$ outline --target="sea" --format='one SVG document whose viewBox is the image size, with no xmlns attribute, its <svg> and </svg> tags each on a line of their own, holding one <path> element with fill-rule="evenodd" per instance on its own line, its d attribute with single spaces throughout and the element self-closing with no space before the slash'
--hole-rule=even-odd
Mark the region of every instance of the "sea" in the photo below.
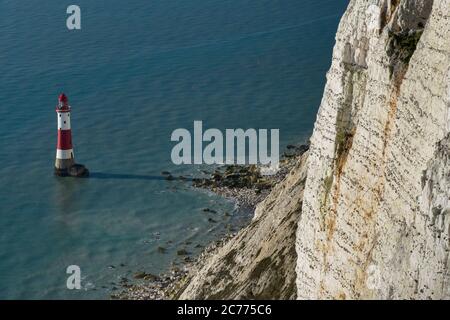
<svg viewBox="0 0 450 320">
<path fill-rule="evenodd" d="M 0 299 L 107 299 L 119 290 L 122 277 L 133 281 L 133 274 L 139 271 L 158 274 L 184 259 L 176 254 L 180 247 L 195 256 L 203 247 L 252 217 L 238 209 L 232 201 L 192 187 L 190 180 L 166 180 L 161 172 L 168 171 L 175 176 L 195 177 L 210 169 L 204 165 L 174 165 L 170 157 L 175 143 L 169 138 L 175 129 L 184 128 L 192 132 L 194 120 L 202 120 L 204 128 L 280 129 L 280 153 L 287 145 L 305 143 L 311 134 L 330 64 L 337 26 L 349 2 L 341 0 L 70 0 L 1 0 L 0 9 Z M 62 178 L 53 175 L 57 133 L 55 108 L 60 92 L 66 92 L 72 108 L 71 120 L 75 159 L 89 168 L 91 175 L 88 179 Z M 68 5 L 77 4 L 81 10 L 81 30 L 69 30 L 66 25 Z M 81 274 L 81 289 L 69 289 L 67 267 L 77 265 Z"/>
</svg>

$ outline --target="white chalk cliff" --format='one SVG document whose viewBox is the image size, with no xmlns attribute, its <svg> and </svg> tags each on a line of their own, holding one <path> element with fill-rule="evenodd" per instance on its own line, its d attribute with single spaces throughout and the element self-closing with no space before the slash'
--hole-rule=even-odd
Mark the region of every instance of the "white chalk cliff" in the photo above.
<svg viewBox="0 0 450 320">
<path fill-rule="evenodd" d="M 203 262 L 187 280 L 179 295 L 183 298 L 221 298 L 380 299 L 413 298 L 422 299 L 446 299 L 450 298 L 450 67 L 450 0 L 351 0 L 338 28 L 332 63 L 311 140 L 311 147 L 288 176 L 258 207 L 252 224 Z"/>
</svg>

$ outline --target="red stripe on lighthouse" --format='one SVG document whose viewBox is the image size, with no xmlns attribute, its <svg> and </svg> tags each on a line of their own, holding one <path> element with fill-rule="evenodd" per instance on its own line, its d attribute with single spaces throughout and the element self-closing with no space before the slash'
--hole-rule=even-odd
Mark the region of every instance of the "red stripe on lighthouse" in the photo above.
<svg viewBox="0 0 450 320">
<path fill-rule="evenodd" d="M 57 145 L 57 149 L 64 150 L 68 150 L 72 149 L 72 145 L 71 130 L 58 130 L 58 136 Z"/>
</svg>

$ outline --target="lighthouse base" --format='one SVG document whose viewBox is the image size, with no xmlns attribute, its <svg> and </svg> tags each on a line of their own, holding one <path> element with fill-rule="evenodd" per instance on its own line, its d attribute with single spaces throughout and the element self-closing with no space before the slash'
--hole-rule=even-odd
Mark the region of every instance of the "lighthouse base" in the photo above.
<svg viewBox="0 0 450 320">
<path fill-rule="evenodd" d="M 84 165 L 80 164 L 74 164 L 68 168 L 60 169 L 62 168 L 56 168 L 55 166 L 55 171 L 54 171 L 56 176 L 65 177 L 73 177 L 84 178 L 89 176 L 89 171 Z"/>
</svg>

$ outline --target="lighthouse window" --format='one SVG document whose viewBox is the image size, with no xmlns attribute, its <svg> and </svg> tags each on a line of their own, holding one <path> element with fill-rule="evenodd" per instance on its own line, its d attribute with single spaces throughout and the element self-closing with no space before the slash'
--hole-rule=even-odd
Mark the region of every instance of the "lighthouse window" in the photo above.
<svg viewBox="0 0 450 320">
<path fill-rule="evenodd" d="M 59 117 L 61 117 L 61 114 L 59 114 Z"/>
<path fill-rule="evenodd" d="M 64 121 L 64 124 L 66 124 L 66 121 Z"/>
</svg>

